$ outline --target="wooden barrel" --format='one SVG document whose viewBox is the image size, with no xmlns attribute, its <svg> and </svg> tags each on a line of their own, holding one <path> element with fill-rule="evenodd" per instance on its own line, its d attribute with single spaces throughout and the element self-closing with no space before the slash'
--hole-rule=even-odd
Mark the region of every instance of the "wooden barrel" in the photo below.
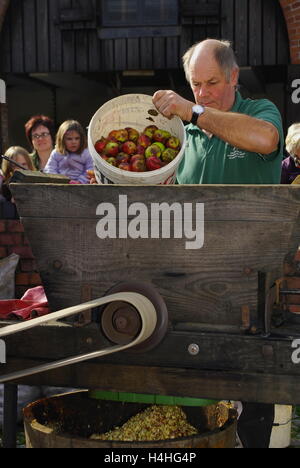
<svg viewBox="0 0 300 468">
<path fill-rule="evenodd" d="M 144 404 L 118 402 L 90 399 L 87 391 L 70 393 L 40 400 L 29 405 L 24 410 L 24 422 L 27 448 L 173 448 L 234 448 L 236 440 L 236 412 L 221 404 L 204 407 L 183 407 L 190 423 L 199 430 L 199 434 L 189 437 L 159 441 L 143 442 L 125 442 L 94 440 L 90 438 L 92 434 L 98 434 L 106 432 L 116 426 L 120 426 L 131 417 L 149 406 Z"/>
</svg>

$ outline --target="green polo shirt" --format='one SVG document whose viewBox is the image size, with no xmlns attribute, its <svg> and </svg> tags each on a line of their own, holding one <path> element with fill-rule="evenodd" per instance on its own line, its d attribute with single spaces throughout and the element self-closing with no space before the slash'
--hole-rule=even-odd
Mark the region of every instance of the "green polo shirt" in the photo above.
<svg viewBox="0 0 300 468">
<path fill-rule="evenodd" d="M 235 103 L 230 112 L 245 114 L 271 123 L 278 129 L 280 137 L 280 144 L 278 150 L 271 154 L 265 155 L 245 151 L 238 148 L 234 147 L 214 136 L 210 138 L 200 129 L 196 126 L 189 124 L 186 128 L 187 141 L 184 157 L 179 167 L 177 175 L 177 183 L 182 184 L 280 184 L 281 166 L 283 158 L 284 137 L 283 133 L 281 116 L 277 108 L 273 103 L 266 99 L 254 100 L 242 98 L 239 92 L 237 92 Z"/>
</svg>

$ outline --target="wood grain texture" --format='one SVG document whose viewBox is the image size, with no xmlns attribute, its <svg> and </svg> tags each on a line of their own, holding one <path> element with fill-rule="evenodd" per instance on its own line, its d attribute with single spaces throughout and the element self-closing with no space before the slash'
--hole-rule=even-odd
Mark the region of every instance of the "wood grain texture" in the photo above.
<svg viewBox="0 0 300 468">
<path fill-rule="evenodd" d="M 179 2 L 178 24 L 170 26 L 166 24 L 159 27 L 149 24 L 146 19 L 144 26 L 131 28 L 122 23 L 117 27 L 110 27 L 102 23 L 102 18 L 97 9 L 98 2 L 94 0 L 41 0 L 37 2 L 30 0 L 12 0 L 4 25 L 4 31 L 1 50 L 3 73 L 16 73 L 67 72 L 114 71 L 132 69 L 169 70 L 181 68 L 181 56 L 194 43 L 208 37 L 226 39 L 232 41 L 241 66 L 282 65 L 289 63 L 289 42 L 284 18 L 279 3 L 272 0 L 212 0 L 206 1 L 192 0 Z M 137 41 L 132 49 L 133 40 Z"/>
<path fill-rule="evenodd" d="M 281 269 L 286 255 L 295 253 L 299 244 L 299 189 L 292 187 L 237 186 L 175 187 L 75 186 L 33 185 L 11 185 L 26 233 L 37 262 L 52 310 L 56 310 L 80 303 L 81 284 L 90 284 L 93 298 L 100 297 L 117 283 L 127 280 L 148 282 L 155 286 L 166 301 L 172 322 L 194 322 L 240 326 L 243 305 L 249 306 L 252 320 L 256 320 L 258 311 L 258 273 Z M 198 250 L 186 250 L 186 239 L 163 239 L 98 239 L 96 229 L 100 216 L 95 215 L 99 203 L 110 203 L 115 207 L 118 221 L 119 196 L 127 196 L 128 206 L 135 202 L 143 201 L 150 215 L 152 203 L 179 203 L 181 207 L 186 203 L 205 203 L 204 247 Z"/>
</svg>

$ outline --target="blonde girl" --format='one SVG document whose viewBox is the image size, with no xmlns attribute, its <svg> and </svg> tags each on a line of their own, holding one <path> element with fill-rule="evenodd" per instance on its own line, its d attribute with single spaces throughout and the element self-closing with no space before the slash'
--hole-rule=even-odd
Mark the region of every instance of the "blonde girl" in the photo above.
<svg viewBox="0 0 300 468">
<path fill-rule="evenodd" d="M 45 173 L 62 174 L 70 178 L 72 183 L 78 183 L 85 184 L 90 183 L 86 172 L 93 169 L 93 160 L 87 148 L 87 141 L 85 132 L 80 123 L 74 120 L 69 120 L 62 123 L 57 133 L 55 149 L 51 154 L 48 162 L 44 170 Z"/>
</svg>

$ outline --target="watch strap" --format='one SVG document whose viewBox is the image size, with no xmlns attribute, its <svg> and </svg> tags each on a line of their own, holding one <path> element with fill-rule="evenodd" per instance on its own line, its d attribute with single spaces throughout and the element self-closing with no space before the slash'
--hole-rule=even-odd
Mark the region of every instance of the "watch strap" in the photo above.
<svg viewBox="0 0 300 468">
<path fill-rule="evenodd" d="M 194 125 L 197 125 L 198 119 L 200 114 L 196 112 L 193 112 L 192 117 L 190 122 Z"/>
</svg>

